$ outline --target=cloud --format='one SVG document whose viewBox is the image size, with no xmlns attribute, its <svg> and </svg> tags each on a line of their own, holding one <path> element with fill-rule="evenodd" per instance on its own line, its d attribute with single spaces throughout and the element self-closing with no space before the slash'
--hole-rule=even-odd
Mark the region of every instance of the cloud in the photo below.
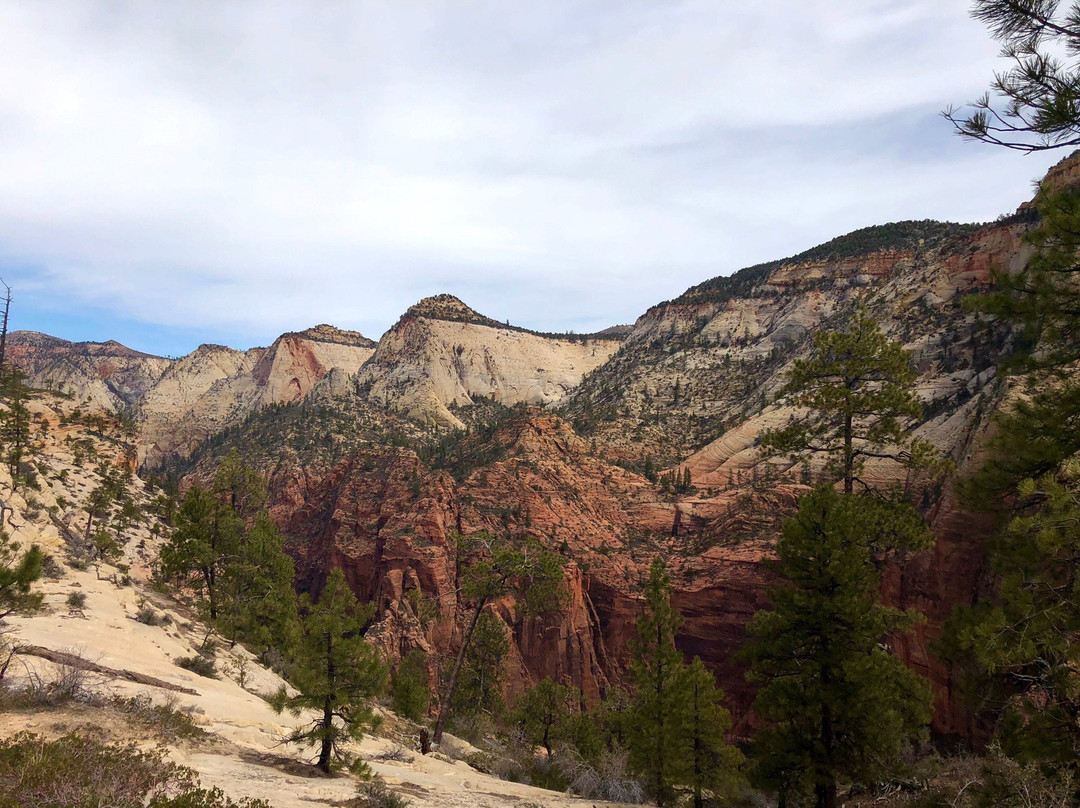
<svg viewBox="0 0 1080 808">
<path fill-rule="evenodd" d="M 705 2 L 395 3 L 95 2 L 48 4 L 14 0 L 0 7 L 0 269 L 14 275 L 33 307 L 77 313 L 89 307 L 122 320 L 265 342 L 281 331 L 326 320 L 376 336 L 421 295 L 452 290 L 489 315 L 541 328 L 590 328 L 632 319 L 650 305 L 706 278 L 800 250 L 855 227 L 904 218 L 988 219 L 1014 207 L 1057 154 L 1027 158 L 957 141 L 936 111 L 980 94 L 996 66 L 996 47 L 967 15 L 965 0 L 780 1 L 769 5 Z"/>
</svg>

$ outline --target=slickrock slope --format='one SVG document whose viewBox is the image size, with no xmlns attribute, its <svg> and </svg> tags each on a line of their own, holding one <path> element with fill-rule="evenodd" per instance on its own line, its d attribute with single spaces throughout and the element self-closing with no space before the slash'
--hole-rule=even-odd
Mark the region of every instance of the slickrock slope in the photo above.
<svg viewBox="0 0 1080 808">
<path fill-rule="evenodd" d="M 588 336 L 544 335 L 504 325 L 478 314 L 452 295 L 441 295 L 426 299 L 410 308 L 380 341 L 377 351 L 359 376 L 373 403 L 385 405 L 422 422 L 460 428 L 464 425 L 449 409 L 451 404 L 464 405 L 486 398 L 508 406 L 519 403 L 547 405 L 561 401 L 580 381 L 582 376 L 603 363 L 619 347 L 619 332 Z"/>
</svg>

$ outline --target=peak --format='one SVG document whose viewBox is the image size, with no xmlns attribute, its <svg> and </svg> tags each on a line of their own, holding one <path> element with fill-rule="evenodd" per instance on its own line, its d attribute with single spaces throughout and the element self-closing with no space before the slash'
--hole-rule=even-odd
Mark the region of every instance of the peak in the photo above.
<svg viewBox="0 0 1080 808">
<path fill-rule="evenodd" d="M 441 294 L 425 298 L 409 308 L 405 314 L 409 316 L 460 322 L 467 322 L 493 326 L 498 326 L 502 324 L 476 312 L 455 296 L 450 294 Z"/>
<path fill-rule="evenodd" d="M 359 332 L 341 329 L 328 324 L 320 324 L 307 329 L 292 333 L 296 336 L 318 342 L 331 343 L 359 347 L 375 347 L 376 343 Z"/>
</svg>

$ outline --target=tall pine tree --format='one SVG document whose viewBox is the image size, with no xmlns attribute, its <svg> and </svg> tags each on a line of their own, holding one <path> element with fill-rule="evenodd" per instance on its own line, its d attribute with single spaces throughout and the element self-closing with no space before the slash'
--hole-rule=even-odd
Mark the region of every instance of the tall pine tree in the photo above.
<svg viewBox="0 0 1080 808">
<path fill-rule="evenodd" d="M 769 724 L 754 738 L 754 773 L 759 784 L 778 790 L 782 802 L 811 796 L 817 808 L 836 808 L 839 783 L 846 781 L 874 782 L 895 770 L 904 743 L 918 737 L 929 716 L 930 693 L 927 684 L 887 650 L 889 638 L 911 626 L 917 615 L 882 606 L 878 601 L 881 554 L 892 548 L 926 546 L 930 537 L 921 519 L 912 510 L 869 498 L 840 495 L 828 484 L 803 497 L 798 514 L 785 522 L 777 548 L 776 570 L 783 580 L 768 590 L 774 609 L 758 612 L 749 625 L 750 640 L 744 652 L 751 663 L 750 679 L 762 683 L 753 708 Z"/>
<path fill-rule="evenodd" d="M 683 619 L 670 603 L 671 581 L 664 562 L 658 555 L 652 562 L 645 592 L 645 610 L 638 619 L 636 634 L 631 647 L 630 677 L 634 690 L 631 718 L 636 731 L 628 738 L 631 766 L 643 775 L 651 794 L 659 806 L 671 805 L 676 796 L 675 787 L 682 775 L 683 760 L 679 742 L 679 725 L 685 694 L 681 672 L 684 664 L 682 655 L 675 647 L 675 637 Z"/>
<path fill-rule="evenodd" d="M 858 307 L 845 330 L 816 332 L 809 357 L 795 361 L 783 392 L 786 404 L 799 408 L 799 414 L 785 428 L 764 431 L 760 438 L 762 454 L 784 455 L 796 460 L 823 457 L 827 475 L 842 479 L 845 493 L 852 494 L 867 459 L 889 459 L 911 467 L 944 467 L 936 450 L 928 442 L 911 436 L 906 425 L 922 413 L 913 389 L 915 374 L 910 365 L 910 357 L 899 342 L 889 340 L 866 310 Z"/>
<path fill-rule="evenodd" d="M 693 797 L 695 806 L 702 806 L 706 795 L 724 795 L 737 783 L 741 755 L 724 740 L 724 733 L 730 726 L 728 712 L 720 705 L 724 694 L 715 687 L 715 680 L 697 657 L 689 668 L 675 645 L 675 637 L 683 619 L 671 604 L 671 582 L 664 560 L 658 556 L 652 562 L 645 594 L 645 610 L 638 620 L 630 672 L 634 692 L 628 720 L 633 729 L 627 736 L 631 766 L 641 775 L 658 806 L 673 805 L 680 793 L 689 792 Z"/>
</svg>

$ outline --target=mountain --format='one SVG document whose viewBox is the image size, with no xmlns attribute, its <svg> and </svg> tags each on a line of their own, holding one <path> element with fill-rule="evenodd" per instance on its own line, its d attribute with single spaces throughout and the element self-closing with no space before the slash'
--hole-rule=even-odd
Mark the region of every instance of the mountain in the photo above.
<svg viewBox="0 0 1080 808">
<path fill-rule="evenodd" d="M 452 295 L 441 295 L 425 299 L 410 308 L 382 338 L 372 359 L 359 374 L 359 383 L 368 390 L 371 400 L 425 423 L 461 429 L 463 422 L 449 410 L 452 405 L 467 405 L 484 398 L 508 406 L 520 403 L 547 405 L 559 402 L 580 382 L 583 375 L 603 364 L 619 346 L 620 334 L 569 335 L 543 334 L 503 324 L 478 314 Z"/>
<path fill-rule="evenodd" d="M 316 384 L 336 368 L 346 373 L 355 373 L 374 351 L 375 343 L 359 334 L 322 325 L 304 331 L 282 335 L 269 347 L 241 351 L 218 345 L 203 345 L 180 359 L 168 359 L 138 352 L 112 341 L 104 343 L 73 343 L 33 332 L 14 332 L 9 336 L 8 349 L 14 362 L 27 373 L 30 385 L 65 392 L 91 407 L 131 416 L 139 426 L 139 462 L 152 467 L 174 453 L 186 454 L 197 443 L 225 427 L 241 420 L 250 412 L 270 404 L 295 402 L 304 399 Z"/>
<path fill-rule="evenodd" d="M 392 656 L 417 646 L 444 656 L 457 650 L 463 628 L 454 537 L 483 530 L 502 536 L 532 536 L 564 555 L 567 604 L 561 612 L 542 619 L 523 617 L 509 598 L 494 605 L 513 640 L 507 694 L 548 675 L 576 684 L 591 703 L 625 674 L 644 572 L 656 553 L 667 558 L 675 585 L 674 602 L 686 618 L 677 646 L 706 660 L 730 698 L 738 734 L 748 734 L 751 691 L 735 658 L 750 616 L 765 605 L 770 559 L 779 524 L 815 476 L 759 459 L 755 446 L 760 430 L 786 422 L 791 413 L 777 401 L 792 362 L 807 355 L 815 331 L 842 328 L 860 305 L 912 353 L 925 414 L 914 429 L 954 460 L 962 477 L 980 464 L 995 414 L 1014 392 L 996 370 L 1013 345 L 1011 328 L 966 310 L 963 299 L 988 287 L 992 270 L 1017 271 L 1032 255 L 1024 236 L 1038 216 L 1028 204 L 985 227 L 916 220 L 864 228 L 797 255 L 699 283 L 675 299 L 652 306 L 631 327 L 585 336 L 537 333 L 491 320 L 448 294 L 425 299 L 409 309 L 376 345 L 325 327 L 282 337 L 270 347 L 243 352 L 209 345 L 178 361 L 147 357 L 111 343 L 74 345 L 39 335 L 19 335 L 13 353 L 39 384 L 67 382 L 115 409 L 133 408 L 144 468 L 161 464 L 184 485 L 207 480 L 222 457 L 234 448 L 270 482 L 272 515 L 287 530 L 302 589 L 318 590 L 331 567 L 342 567 L 352 587 L 379 610 L 372 634 Z M 949 480 L 940 486 L 907 479 L 883 465 L 867 469 L 875 483 L 906 485 L 938 537 L 934 549 L 909 556 L 887 570 L 883 595 L 893 605 L 918 608 L 928 619 L 893 649 L 934 685 L 936 730 L 971 739 L 981 728 L 955 694 L 951 673 L 930 651 L 953 607 L 976 600 L 985 585 L 985 546 L 994 526 L 963 509 Z M 656 471 L 689 470 L 694 484 L 677 492 Z M 1076 157 L 1051 171 L 1054 182 L 1073 182 L 1080 173 Z"/>
</svg>

